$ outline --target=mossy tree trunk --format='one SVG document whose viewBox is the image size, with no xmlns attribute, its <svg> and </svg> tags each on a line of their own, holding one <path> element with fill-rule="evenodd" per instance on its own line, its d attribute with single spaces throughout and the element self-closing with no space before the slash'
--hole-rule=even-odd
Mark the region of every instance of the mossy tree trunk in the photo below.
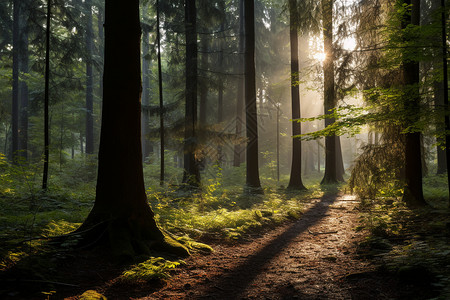
<svg viewBox="0 0 450 300">
<path fill-rule="evenodd" d="M 151 248 L 157 248 L 183 254 L 187 253 L 186 249 L 176 243 L 172 244 L 159 228 L 154 218 L 154 214 L 148 205 L 144 185 L 142 166 L 141 127 L 141 107 L 140 98 L 141 94 L 140 39 L 141 35 L 139 13 L 139 0 L 129 0 L 125 6 L 120 0 L 105 0 L 105 43 L 104 78 L 102 125 L 98 158 L 98 173 L 95 204 L 89 215 L 81 227 L 77 231 L 82 237 L 81 241 L 82 245 L 99 243 L 106 246 L 113 255 L 131 257 L 137 254 L 148 254 Z"/>
</svg>

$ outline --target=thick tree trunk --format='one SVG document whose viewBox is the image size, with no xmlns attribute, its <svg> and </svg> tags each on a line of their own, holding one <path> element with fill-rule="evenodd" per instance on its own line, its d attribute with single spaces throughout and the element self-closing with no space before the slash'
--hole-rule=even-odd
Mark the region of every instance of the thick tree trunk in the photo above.
<svg viewBox="0 0 450 300">
<path fill-rule="evenodd" d="M 141 143 L 141 120 L 140 35 L 139 0 L 128 1 L 126 7 L 120 0 L 107 0 L 105 11 L 105 51 L 104 84 L 102 119 L 98 165 L 98 173 L 95 204 L 89 215 L 77 232 L 84 237 L 81 244 L 98 243 L 103 243 L 113 255 L 130 258 L 137 254 L 148 254 L 151 248 L 157 248 L 172 251 L 177 253 L 186 254 L 187 250 L 165 236 L 157 225 L 152 211 L 147 202 L 143 179 Z"/>
<path fill-rule="evenodd" d="M 93 52 L 93 43 L 92 4 L 92 0 L 85 0 L 86 12 L 86 34 L 85 38 L 86 44 L 86 125 L 86 145 L 85 154 L 94 154 L 94 133 L 93 124 L 94 126 L 93 117 L 93 66 L 92 62 Z"/>
<path fill-rule="evenodd" d="M 244 122 L 243 114 L 244 108 L 244 82 L 243 78 L 244 68 L 244 49 L 245 45 L 244 30 L 244 0 L 239 0 L 239 54 L 239 58 L 237 84 L 236 111 L 236 126 L 235 133 L 238 140 L 242 137 L 242 126 Z M 234 147 L 233 167 L 239 167 L 242 161 L 242 153 L 244 148 L 241 142 L 237 141 Z"/>
<path fill-rule="evenodd" d="M 185 0 L 185 20 L 186 42 L 186 93 L 185 116 L 185 130 L 184 153 L 184 167 L 183 182 L 189 186 L 196 187 L 200 186 L 200 174 L 197 161 L 195 155 L 197 140 L 196 131 L 197 127 L 197 58 L 198 54 L 197 43 L 196 14 L 196 7 L 195 0 Z"/>
<path fill-rule="evenodd" d="M 422 167 L 421 144 L 421 132 L 409 132 L 405 134 L 405 183 L 403 199 L 409 206 L 422 206 L 426 205 L 423 195 L 422 180 Z M 403 61 L 403 77 L 405 88 L 404 104 L 406 115 L 406 127 L 415 125 L 413 124 L 419 120 L 420 107 L 419 82 L 419 63 L 415 61 Z M 406 0 L 404 3 L 411 6 L 411 17 L 405 17 L 403 28 L 409 23 L 413 25 L 420 25 L 420 0 Z"/>
<path fill-rule="evenodd" d="M 323 33 L 324 39 L 324 50 L 326 54 L 326 58 L 323 63 L 324 75 L 324 110 L 326 115 L 331 114 L 331 110 L 335 108 L 335 94 L 334 71 L 333 33 L 333 0 L 321 0 L 322 10 Z M 336 147 L 337 148 L 336 137 L 334 135 L 325 137 L 325 172 L 321 184 L 329 184 L 338 183 L 341 179 L 338 177 Z M 332 118 L 325 118 L 325 128 L 331 125 L 336 121 Z"/>
<path fill-rule="evenodd" d="M 291 99 L 292 119 L 295 120 L 300 118 L 300 108 L 299 77 L 299 68 L 298 45 L 298 21 L 297 0 L 289 0 L 290 26 L 290 39 L 291 61 Z M 302 181 L 302 147 L 300 138 L 293 138 L 292 143 L 292 160 L 290 178 L 288 189 L 301 190 L 306 190 L 306 189 Z M 293 121 L 292 124 L 292 135 L 296 136 L 301 134 L 301 123 Z"/>
<path fill-rule="evenodd" d="M 259 175 L 258 150 L 258 128 L 257 115 L 256 92 L 255 69 L 255 53 L 254 0 L 245 0 L 244 8 L 245 32 L 245 89 L 246 121 L 247 145 L 246 150 L 246 187 L 248 192 L 253 193 L 262 193 Z"/>
</svg>

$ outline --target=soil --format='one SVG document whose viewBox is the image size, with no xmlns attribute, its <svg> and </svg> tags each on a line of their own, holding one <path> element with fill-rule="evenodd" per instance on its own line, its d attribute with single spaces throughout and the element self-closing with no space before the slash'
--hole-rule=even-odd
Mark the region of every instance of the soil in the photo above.
<svg viewBox="0 0 450 300">
<path fill-rule="evenodd" d="M 389 299 L 402 298 L 398 293 L 398 285 L 395 279 L 379 271 L 371 259 L 362 259 L 357 253 L 358 245 L 365 237 L 365 232 L 356 232 L 355 228 L 358 224 L 358 201 L 351 195 L 329 196 L 311 201 L 301 218 L 260 234 L 249 235 L 244 239 L 233 243 L 213 242 L 214 253 L 208 254 L 196 253 L 184 260 L 187 264 L 175 270 L 170 279 L 163 281 L 125 283 L 119 280 L 120 269 L 104 259 L 100 259 L 80 253 L 77 257 L 66 258 L 66 264 L 59 265 L 65 272 L 61 273 L 58 281 L 53 283 L 56 291 L 49 299 L 80 299 L 80 295 L 87 290 L 94 290 L 104 295 L 109 299 Z M 45 299 L 41 293 L 26 294 L 23 287 L 16 286 L 6 295 L 13 299 Z M 46 291 L 40 282 L 35 282 L 35 291 Z M 30 288 L 29 281 L 26 288 Z"/>
</svg>

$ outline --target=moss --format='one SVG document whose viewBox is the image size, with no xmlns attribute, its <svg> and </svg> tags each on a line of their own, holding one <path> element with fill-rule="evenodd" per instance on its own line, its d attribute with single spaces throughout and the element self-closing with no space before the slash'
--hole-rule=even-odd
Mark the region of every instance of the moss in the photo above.
<svg viewBox="0 0 450 300">
<path fill-rule="evenodd" d="M 78 298 L 81 300 L 106 300 L 107 298 L 103 295 L 93 290 L 87 290 Z"/>
</svg>

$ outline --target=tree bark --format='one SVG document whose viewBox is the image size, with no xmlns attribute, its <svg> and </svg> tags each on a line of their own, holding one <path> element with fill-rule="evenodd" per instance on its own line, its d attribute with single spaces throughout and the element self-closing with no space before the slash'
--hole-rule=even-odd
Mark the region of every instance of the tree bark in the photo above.
<svg viewBox="0 0 450 300">
<path fill-rule="evenodd" d="M 141 130 L 141 102 L 140 35 L 139 0 L 129 0 L 125 6 L 120 0 L 105 0 L 105 50 L 103 108 L 102 113 L 102 124 L 98 163 L 98 173 L 95 204 L 89 215 L 77 232 L 84 237 L 80 243 L 85 244 L 105 244 L 112 255 L 130 258 L 137 254 L 149 254 L 150 248 L 162 249 L 181 254 L 188 253 L 186 249 L 164 235 L 157 225 L 152 211 L 148 204 L 145 192 L 142 165 Z"/>
<path fill-rule="evenodd" d="M 257 113 L 256 92 L 255 69 L 255 43 L 254 0 L 245 0 L 244 6 L 245 34 L 245 101 L 247 145 L 246 150 L 246 188 L 249 193 L 262 193 L 259 175 L 258 148 L 258 130 Z"/>
<path fill-rule="evenodd" d="M 449 209 L 450 207 L 450 135 L 448 132 L 450 129 L 450 117 L 448 114 L 449 109 L 448 90 L 448 74 L 447 49 L 447 39 L 446 28 L 447 16 L 446 9 L 445 0 L 441 0 L 441 7 L 442 11 L 441 16 L 441 26 L 442 52 L 443 72 L 444 106 L 447 113 L 444 118 L 446 133 L 445 137 L 446 145 L 446 156 L 447 174 L 447 178 L 449 193 Z"/>
<path fill-rule="evenodd" d="M 298 15 L 297 0 L 289 0 L 290 26 L 290 39 L 291 61 L 291 99 L 292 119 L 295 120 L 300 118 L 300 108 L 299 77 L 299 68 L 298 45 Z M 292 143 L 292 162 L 291 167 L 290 180 L 287 188 L 295 190 L 306 190 L 306 189 L 302 181 L 302 147 L 300 138 L 293 138 Z M 292 135 L 296 136 L 301 134 L 301 123 L 294 121 L 292 123 Z"/>
<path fill-rule="evenodd" d="M 403 199 L 408 206 L 413 207 L 426 205 L 423 195 L 422 180 L 422 167 L 421 144 L 421 133 L 417 131 L 414 131 L 405 133 L 405 183 Z M 419 80 L 419 62 L 410 60 L 404 60 L 402 68 L 403 78 L 405 86 L 404 106 L 406 115 L 406 127 L 413 126 L 419 119 L 420 109 Z M 404 3 L 411 6 L 411 16 L 406 16 L 402 25 L 402 29 L 406 28 L 407 24 L 420 25 L 420 0 L 405 0 Z"/>
<path fill-rule="evenodd" d="M 51 13 L 52 1 L 48 0 L 47 4 L 46 37 L 46 45 L 45 68 L 45 83 L 44 108 L 44 163 L 43 174 L 42 189 L 47 191 L 48 180 L 49 158 L 49 146 L 50 142 L 49 129 L 49 95 L 50 61 L 50 36 L 51 32 L 50 28 L 51 24 Z"/>
<path fill-rule="evenodd" d="M 186 42 L 186 92 L 185 115 L 185 130 L 184 153 L 184 167 L 183 182 L 189 186 L 194 187 L 198 187 L 200 184 L 200 174 L 197 161 L 195 155 L 197 140 L 196 130 L 197 128 L 197 72 L 198 68 L 197 63 L 198 52 L 197 45 L 196 8 L 195 0 L 185 0 L 185 20 Z"/>
<path fill-rule="evenodd" d="M 93 51 L 93 43 L 92 4 L 92 0 L 85 0 L 86 18 L 86 33 L 85 37 L 86 45 L 86 124 L 85 122 L 86 130 L 86 145 L 85 154 L 94 154 L 94 141 L 93 118 L 93 67 L 92 63 Z"/>
<path fill-rule="evenodd" d="M 150 65 L 148 61 L 149 49 L 149 33 L 145 31 L 143 32 L 142 43 L 143 54 L 142 59 L 142 81 L 143 79 L 142 88 L 142 125 L 142 138 L 142 158 L 144 162 L 151 152 L 151 147 L 149 139 L 148 141 L 149 125 L 149 119 L 148 108 L 150 101 L 149 97 L 150 93 L 150 80 L 149 71 Z"/>
<path fill-rule="evenodd" d="M 19 58 L 20 28 L 21 0 L 15 0 L 13 3 L 13 61 L 12 77 L 13 79 L 12 86 L 12 97 L 11 120 L 11 159 L 13 163 L 17 163 L 17 158 L 19 147 Z"/>
<path fill-rule="evenodd" d="M 242 126 L 244 122 L 243 114 L 244 108 L 244 78 L 242 74 L 244 74 L 244 49 L 245 45 L 244 30 L 244 0 L 239 0 L 239 54 L 238 52 L 239 58 L 237 84 L 236 111 L 236 126 L 235 133 L 238 140 L 234 146 L 234 150 L 233 167 L 239 167 L 242 161 L 242 156 L 243 148 L 242 144 L 239 139 L 242 137 Z"/>
<path fill-rule="evenodd" d="M 333 0 L 321 0 L 322 10 L 323 33 L 324 41 L 324 49 L 326 56 L 326 58 L 323 63 L 324 77 L 324 110 L 326 115 L 331 115 L 331 110 L 335 108 L 335 93 L 334 70 L 333 32 Z M 343 180 L 338 175 L 336 155 L 336 136 L 333 135 L 325 137 L 325 172 L 321 184 L 333 184 Z M 325 127 L 331 126 L 336 121 L 332 118 L 325 118 Z"/>
<path fill-rule="evenodd" d="M 28 86 L 26 80 L 20 78 L 22 76 L 29 73 L 29 64 L 28 41 L 28 14 L 30 2 L 23 0 L 21 2 L 19 43 L 19 94 L 20 104 L 19 129 L 19 154 L 22 159 L 27 160 L 28 158 L 28 107 L 29 101 Z"/>
<path fill-rule="evenodd" d="M 165 113 L 164 109 L 163 92 L 163 87 L 162 83 L 163 81 L 162 77 L 161 54 L 161 45 L 160 22 L 160 11 L 159 0 L 157 0 L 156 4 L 157 22 L 157 36 L 158 58 L 158 80 L 159 98 L 160 120 L 159 118 L 160 124 L 160 186 L 163 186 L 165 179 L 165 127 L 164 121 Z"/>
</svg>

